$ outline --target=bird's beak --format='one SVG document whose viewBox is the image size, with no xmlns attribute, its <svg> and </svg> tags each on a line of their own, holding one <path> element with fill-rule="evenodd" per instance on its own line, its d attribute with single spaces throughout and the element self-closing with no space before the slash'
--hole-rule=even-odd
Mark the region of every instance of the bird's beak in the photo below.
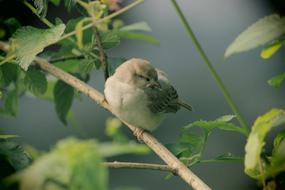
<svg viewBox="0 0 285 190">
<path fill-rule="evenodd" d="M 148 84 L 147 87 L 150 88 L 159 88 L 162 86 L 157 82 L 152 82 Z"/>
</svg>

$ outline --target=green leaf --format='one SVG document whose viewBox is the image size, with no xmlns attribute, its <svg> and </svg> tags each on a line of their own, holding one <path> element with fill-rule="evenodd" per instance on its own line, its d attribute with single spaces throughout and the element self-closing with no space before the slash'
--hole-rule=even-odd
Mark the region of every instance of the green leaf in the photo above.
<svg viewBox="0 0 285 190">
<path fill-rule="evenodd" d="M 35 6 L 37 11 L 38 15 L 40 15 L 41 18 L 45 18 L 47 13 L 48 5 L 48 4 L 47 0 L 33 0 Z"/>
<path fill-rule="evenodd" d="M 264 140 L 266 135 L 272 128 L 280 125 L 285 123 L 285 113 L 283 110 L 279 109 L 272 109 L 272 110 L 261 116 L 256 119 L 253 126 L 250 134 L 247 140 L 247 143 L 245 148 L 246 152 L 245 157 L 245 173 L 252 177 L 253 178 L 257 179 L 261 179 L 261 172 L 259 169 L 259 162 L 262 149 L 265 143 Z"/>
<path fill-rule="evenodd" d="M 16 116 L 18 112 L 18 95 L 17 90 L 13 90 L 9 92 L 8 93 L 5 99 L 5 112 L 9 114 L 9 115 Z"/>
<path fill-rule="evenodd" d="M 7 86 L 12 82 L 16 82 L 18 78 L 19 71 L 19 67 L 16 64 L 9 63 L 2 65 L 0 68 L 0 86 Z"/>
<path fill-rule="evenodd" d="M 101 36 L 101 40 L 102 46 L 104 49 L 109 49 L 119 45 L 120 43 L 120 38 L 117 34 L 117 33 L 112 31 L 110 32 L 101 33 L 100 38 Z"/>
<path fill-rule="evenodd" d="M 135 32 L 127 31 L 119 31 L 118 34 L 121 38 L 136 40 L 140 40 L 154 45 L 158 45 L 160 44 L 159 40 L 152 36 L 148 34 Z"/>
<path fill-rule="evenodd" d="M 274 140 L 274 144 L 273 142 L 274 146 L 273 151 L 274 153 L 274 149 L 277 149 L 281 143 L 281 142 L 285 140 L 285 130 L 282 130 L 282 131 L 278 133 Z"/>
<path fill-rule="evenodd" d="M 53 96 L 54 89 L 54 85 L 55 87 L 56 82 L 52 80 L 48 80 L 50 81 L 47 81 L 47 88 L 45 93 L 41 95 L 37 96 L 40 98 L 45 100 L 52 101 L 54 100 L 54 94 Z"/>
<path fill-rule="evenodd" d="M 210 132 L 214 129 L 219 129 L 227 131 L 231 131 L 238 132 L 244 134 L 245 134 L 245 132 L 242 128 L 235 125 L 231 123 L 228 123 L 236 116 L 232 115 L 225 115 L 215 120 L 209 121 L 202 120 L 196 121 L 184 127 L 187 129 L 195 126 L 203 128 L 209 132 Z"/>
<path fill-rule="evenodd" d="M 253 24 L 240 34 L 229 46 L 226 50 L 225 53 L 225 58 L 227 58 L 234 54 L 250 50 L 264 44 L 268 43 L 284 34 L 285 32 L 285 18 L 275 14 L 273 14 L 265 17 Z"/>
<path fill-rule="evenodd" d="M 42 95 L 46 92 L 47 88 L 47 80 L 45 76 L 45 74 L 38 70 L 33 69 L 29 69 L 26 73 L 25 79 L 25 83 L 30 91 L 34 94 L 37 95 Z"/>
<path fill-rule="evenodd" d="M 263 59 L 267 59 L 269 58 L 279 50 L 282 46 L 282 44 L 283 42 L 278 40 L 278 41 L 275 42 L 268 45 L 262 50 L 260 55 Z"/>
<path fill-rule="evenodd" d="M 54 63 L 54 67 L 55 66 L 67 72 L 75 73 L 76 72 L 79 70 L 80 60 L 73 59 L 69 60 L 61 61 Z"/>
<path fill-rule="evenodd" d="M 62 81 L 59 80 L 55 85 L 54 90 L 54 98 L 56 110 L 58 116 L 61 121 L 66 125 L 67 123 L 66 117 L 71 107 L 73 101 L 74 95 L 74 89 L 70 86 Z"/>
<path fill-rule="evenodd" d="M 271 78 L 272 79 L 268 80 L 268 84 L 271 86 L 278 88 L 279 88 L 285 79 L 285 73 L 281 73 L 283 74 L 280 74 Z"/>
<path fill-rule="evenodd" d="M 17 135 L 1 135 L 0 133 L 0 140 L 3 139 L 7 139 L 20 137 Z"/>
<path fill-rule="evenodd" d="M 30 166 L 16 175 L 19 180 L 19 185 L 20 189 L 27 189 L 32 190 L 47 189 L 60 190 L 64 189 L 81 190 L 92 190 L 96 189 L 101 190 L 108 190 L 108 171 L 102 163 L 104 161 L 98 151 L 99 146 L 95 140 L 80 140 L 73 138 L 68 138 L 59 142 L 58 142 L 55 148 L 50 152 L 40 157 Z"/>
<path fill-rule="evenodd" d="M 7 26 L 9 30 L 10 34 L 13 34 L 17 29 L 21 27 L 21 25 L 19 21 L 15 18 L 12 17 L 7 19 L 3 22 L 7 25 Z"/>
<path fill-rule="evenodd" d="M 73 6 L 74 8 L 75 3 L 76 5 L 77 0 L 64 0 L 65 7 L 66 7 L 69 12 Z"/>
<path fill-rule="evenodd" d="M 84 23 L 87 21 L 89 21 L 89 19 L 87 18 L 85 18 L 83 19 L 78 22 L 77 23 L 75 27 L 75 33 L 77 41 L 78 48 L 81 49 L 83 48 L 83 36 L 84 32 L 82 28 L 83 28 Z"/>
<path fill-rule="evenodd" d="M 131 143 L 123 143 L 125 144 L 119 143 L 100 143 L 99 151 L 101 156 L 106 157 L 110 157 L 125 154 L 149 154 L 150 152 L 150 150 L 146 145 L 134 143 L 130 142 Z"/>
<path fill-rule="evenodd" d="M 129 141 L 127 137 L 120 131 L 122 124 L 120 120 L 116 118 L 108 118 L 106 121 L 106 125 L 105 132 L 107 136 L 111 137 L 114 141 L 114 142 L 123 143 L 127 143 Z"/>
<path fill-rule="evenodd" d="M 285 172 L 285 143 L 284 139 L 283 139 L 278 146 L 275 147 L 272 153 L 272 156 L 270 160 L 270 165 L 267 165 L 266 169 L 265 170 L 266 173 L 265 174 L 266 178 L 273 177 L 274 177 L 281 173 Z"/>
<path fill-rule="evenodd" d="M 205 163 L 212 162 L 225 162 L 225 161 L 229 162 L 238 161 L 238 162 L 243 161 L 243 158 L 241 157 L 236 156 L 231 153 L 225 153 L 221 155 L 220 155 L 213 159 L 207 160 L 202 160 L 200 161 Z"/>
<path fill-rule="evenodd" d="M 55 5 L 55 6 L 59 6 L 61 2 L 61 0 L 51 0 L 49 1 Z"/>
<path fill-rule="evenodd" d="M 38 53 L 42 52 L 44 48 L 48 46 L 57 42 L 60 38 L 63 33 L 65 28 L 65 24 L 61 24 L 49 29 L 39 29 L 29 26 L 23 27 L 17 30 L 10 41 L 12 49 L 14 50 L 13 53 L 15 53 L 17 61 L 21 67 L 25 70 L 27 70 L 32 61 L 33 61 Z"/>
<path fill-rule="evenodd" d="M 193 165 L 201 160 L 202 152 L 204 148 L 206 141 L 206 135 L 208 135 L 204 133 L 204 134 L 200 136 L 195 134 L 190 133 L 186 133 L 185 129 L 182 134 L 180 136 L 178 140 L 178 143 L 172 144 L 168 144 L 167 147 L 180 159 L 189 167 Z"/>
<path fill-rule="evenodd" d="M 0 155 L 4 156 L 7 161 L 8 159 L 8 161 L 15 170 L 20 170 L 26 167 L 31 164 L 31 160 L 32 161 L 30 157 L 24 150 L 22 146 L 15 142 L 10 141 L 6 140 L 1 140 L 0 138 Z"/>
<path fill-rule="evenodd" d="M 139 22 L 135 23 L 132 24 L 128 25 L 127 25 L 121 28 L 120 27 L 120 31 L 146 31 L 150 32 L 151 30 L 150 26 L 145 22 Z"/>
</svg>

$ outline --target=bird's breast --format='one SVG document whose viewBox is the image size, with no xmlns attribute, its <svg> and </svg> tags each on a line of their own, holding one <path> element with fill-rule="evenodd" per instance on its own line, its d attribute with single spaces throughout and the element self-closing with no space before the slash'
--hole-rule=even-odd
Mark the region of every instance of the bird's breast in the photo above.
<svg viewBox="0 0 285 190">
<path fill-rule="evenodd" d="M 148 106 L 148 101 L 149 101 L 147 96 L 142 89 L 137 88 L 131 85 L 127 84 L 121 82 L 107 79 L 104 92 L 106 99 L 112 108 L 115 113 L 121 118 L 130 124 L 145 129 L 149 130 L 153 130 L 159 125 L 163 118 L 163 114 L 155 114 L 151 112 Z"/>
</svg>

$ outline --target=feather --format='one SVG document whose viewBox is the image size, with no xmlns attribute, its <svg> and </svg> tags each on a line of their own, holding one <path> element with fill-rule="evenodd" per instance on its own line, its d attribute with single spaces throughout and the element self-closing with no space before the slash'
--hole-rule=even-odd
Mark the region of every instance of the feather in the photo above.
<svg viewBox="0 0 285 190">
<path fill-rule="evenodd" d="M 188 110 L 191 111 L 193 110 L 192 106 L 186 103 L 179 99 L 178 98 L 177 104 L 182 107 L 183 107 Z"/>
</svg>

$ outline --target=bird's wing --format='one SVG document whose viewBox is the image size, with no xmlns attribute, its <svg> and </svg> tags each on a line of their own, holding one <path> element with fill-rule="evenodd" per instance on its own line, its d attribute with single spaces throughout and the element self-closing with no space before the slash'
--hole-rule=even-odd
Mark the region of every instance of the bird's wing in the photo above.
<svg viewBox="0 0 285 190">
<path fill-rule="evenodd" d="M 172 86 L 167 78 L 166 74 L 163 71 L 157 70 L 158 76 L 158 83 L 159 81 L 161 87 L 159 88 L 150 88 L 146 90 L 146 94 L 148 95 L 149 103 L 148 105 L 150 109 L 153 113 L 163 113 L 176 112 L 180 109 L 180 105 L 178 103 L 178 96 L 177 92 L 173 86 Z"/>
<path fill-rule="evenodd" d="M 178 100 L 178 96 L 176 90 L 171 86 L 167 87 L 169 88 L 150 88 L 146 90 L 146 93 L 148 96 L 149 103 L 148 106 L 153 113 L 162 113 L 175 112 L 179 110 L 180 106 L 177 102 Z"/>
</svg>

